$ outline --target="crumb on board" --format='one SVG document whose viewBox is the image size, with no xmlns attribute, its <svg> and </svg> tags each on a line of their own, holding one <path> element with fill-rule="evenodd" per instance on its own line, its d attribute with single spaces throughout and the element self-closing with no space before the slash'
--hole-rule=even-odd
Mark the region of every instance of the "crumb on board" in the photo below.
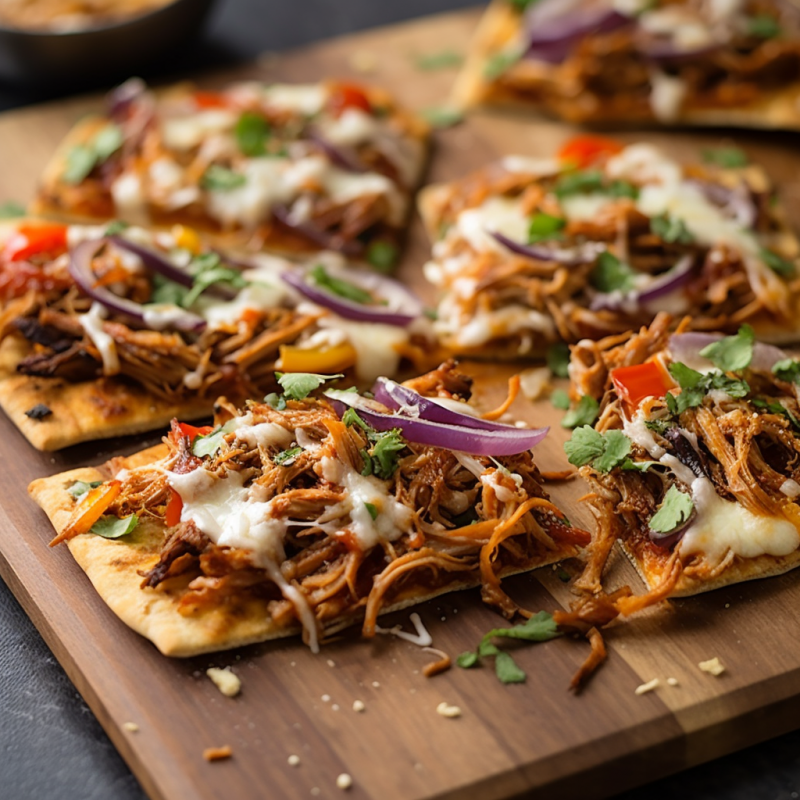
<svg viewBox="0 0 800 800">
<path fill-rule="evenodd" d="M 443 717 L 452 718 L 456 718 L 461 716 L 462 712 L 461 708 L 455 705 L 451 705 L 444 701 L 441 701 L 436 708 L 436 712 Z"/>
<path fill-rule="evenodd" d="M 340 710 L 340 706 L 338 704 L 334 703 L 331 707 L 333 711 L 337 711 Z"/>
<path fill-rule="evenodd" d="M 239 677 L 228 668 L 223 669 L 212 667 L 206 670 L 206 674 L 222 694 L 229 697 L 235 697 L 241 690 L 241 681 Z"/>
<path fill-rule="evenodd" d="M 350 788 L 353 784 L 352 778 L 348 773 L 343 773 L 336 777 L 336 784 L 339 789 L 346 790 Z"/>
<path fill-rule="evenodd" d="M 353 703 L 352 707 L 354 711 L 359 713 L 365 711 L 366 706 L 363 701 L 357 699 Z"/>
<path fill-rule="evenodd" d="M 666 683 L 670 686 L 674 687 L 679 685 L 679 681 L 675 678 L 673 677 L 669 677 L 666 679 Z"/>
<path fill-rule="evenodd" d="M 715 658 L 705 661 L 699 662 L 698 666 L 700 670 L 708 673 L 716 677 L 725 672 L 725 666 L 720 661 L 718 657 L 713 657 Z"/>
<path fill-rule="evenodd" d="M 327 659 L 326 663 L 327 663 L 328 666 L 332 668 L 336 666 L 335 662 L 331 659 Z"/>
<path fill-rule="evenodd" d="M 138 732 L 140 729 L 138 725 L 135 722 L 129 721 L 128 722 L 124 722 L 122 726 L 125 731 L 133 733 Z"/>
<path fill-rule="evenodd" d="M 374 681 L 373 680 L 372 685 L 374 688 L 378 688 L 380 687 L 380 683 L 378 681 Z"/>
<path fill-rule="evenodd" d="M 299 766 L 301 762 L 299 756 L 295 754 L 290 754 L 287 760 L 288 764 L 293 767 Z"/>
<path fill-rule="evenodd" d="M 349 58 L 349 65 L 355 71 L 363 74 L 367 74 L 375 72 L 379 63 L 377 55 L 372 52 L 364 50 L 357 50 L 352 52 Z"/>
<path fill-rule="evenodd" d="M 317 787 L 312 787 L 309 793 L 313 796 L 317 796 L 320 794 L 321 790 Z"/>
<path fill-rule="evenodd" d="M 232 748 L 228 745 L 223 746 L 207 748 L 203 750 L 203 758 L 207 761 L 211 762 L 226 759 L 232 757 L 233 753 Z"/>
<path fill-rule="evenodd" d="M 330 702 L 331 698 L 332 697 L 328 694 L 323 694 L 321 697 L 321 701 L 326 703 Z"/>
<path fill-rule="evenodd" d="M 656 689 L 660 684 L 660 680 L 657 678 L 655 678 L 650 681 L 640 685 L 635 689 L 635 695 L 642 695 L 650 692 Z"/>
</svg>

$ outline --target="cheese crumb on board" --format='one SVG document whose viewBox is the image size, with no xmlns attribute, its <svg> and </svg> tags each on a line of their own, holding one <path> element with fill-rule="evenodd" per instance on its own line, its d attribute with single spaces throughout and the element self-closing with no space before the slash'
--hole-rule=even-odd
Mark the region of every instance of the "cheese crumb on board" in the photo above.
<svg viewBox="0 0 800 800">
<path fill-rule="evenodd" d="M 650 692 L 654 690 L 660 685 L 660 680 L 657 678 L 655 678 L 650 681 L 639 686 L 635 690 L 635 695 L 641 695 Z"/>
<path fill-rule="evenodd" d="M 210 762 L 227 759 L 233 756 L 232 748 L 228 745 L 220 747 L 214 747 L 203 749 L 203 759 Z"/>
<path fill-rule="evenodd" d="M 341 773 L 336 779 L 336 784 L 339 789 L 346 790 L 352 786 L 353 782 L 352 777 L 346 773 Z"/>
<path fill-rule="evenodd" d="M 212 667 L 206 670 L 206 674 L 222 694 L 229 697 L 234 697 L 241 691 L 241 679 L 228 668 L 222 669 Z"/>
<path fill-rule="evenodd" d="M 355 700 L 352 707 L 354 711 L 359 713 L 364 711 L 366 707 L 363 701 L 359 700 Z"/>
<path fill-rule="evenodd" d="M 125 722 L 122 726 L 125 731 L 134 733 L 140 731 L 139 727 L 136 723 L 132 722 Z"/>
<path fill-rule="evenodd" d="M 296 767 L 300 765 L 300 758 L 297 754 L 293 754 L 288 757 L 287 762 L 290 766 Z"/>
<path fill-rule="evenodd" d="M 327 659 L 327 665 L 332 668 L 336 666 L 335 662 L 331 659 Z"/>
<path fill-rule="evenodd" d="M 454 705 L 449 705 L 447 702 L 443 701 L 436 707 L 436 712 L 440 715 L 449 718 L 456 718 L 461 716 L 462 712 L 461 707 Z"/>
<path fill-rule="evenodd" d="M 326 703 L 330 702 L 331 698 L 329 694 L 323 694 L 321 697 L 321 701 Z"/>
<path fill-rule="evenodd" d="M 725 668 L 717 656 L 712 659 L 698 663 L 698 665 L 701 670 L 710 674 L 716 677 L 725 672 Z"/>
<path fill-rule="evenodd" d="M 673 677 L 669 677 L 666 681 L 668 685 L 674 687 L 679 685 L 679 683 L 677 679 Z"/>
</svg>

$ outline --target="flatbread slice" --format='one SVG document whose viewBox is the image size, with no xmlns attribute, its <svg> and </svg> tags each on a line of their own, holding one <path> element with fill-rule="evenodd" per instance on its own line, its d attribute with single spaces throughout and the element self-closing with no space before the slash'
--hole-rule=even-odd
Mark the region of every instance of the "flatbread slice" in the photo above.
<svg viewBox="0 0 800 800">
<path fill-rule="evenodd" d="M 796 278 L 799 243 L 787 224 L 765 173 L 739 149 L 712 151 L 706 155 L 717 163 L 682 163 L 646 142 L 627 145 L 599 136 L 578 136 L 566 142 L 553 159 L 510 156 L 453 182 L 425 187 L 419 198 L 419 209 L 434 247 L 424 275 L 441 290 L 435 328 L 443 344 L 455 352 L 480 357 L 514 358 L 543 355 L 554 342 L 601 338 L 649 324 L 660 310 L 690 315 L 695 329 L 734 331 L 746 321 L 763 340 L 785 343 L 799 339 L 800 295 Z"/>
<path fill-rule="evenodd" d="M 288 399 L 283 409 L 255 402 L 237 411 L 224 402 L 228 418 L 223 428 L 202 431 L 174 422 L 166 444 L 99 468 L 80 469 L 32 482 L 30 491 L 112 612 L 166 655 L 184 657 L 302 633 L 314 650 L 322 636 L 363 620 L 365 634 L 374 635 L 376 617 L 449 592 L 480 585 L 485 599 L 510 616 L 517 608 L 500 587 L 500 578 L 577 555 L 590 540 L 589 534 L 573 527 L 548 499 L 530 451 L 492 459 L 410 442 L 402 433 L 410 418 L 395 417 L 396 429 L 378 432 L 356 413 L 341 418 L 326 399 Z M 427 381 L 429 390 L 450 401 L 449 409 L 469 394 L 469 381 L 447 364 Z M 451 427 L 454 444 L 476 430 L 455 425 Z M 109 524 L 122 526 L 120 539 L 107 539 Z M 139 517 L 131 532 L 125 533 L 134 513 Z M 389 409 L 371 401 L 371 412 Z"/>
<path fill-rule="evenodd" d="M 184 83 L 155 94 L 138 81 L 130 81 L 110 95 L 108 113 L 84 118 L 70 132 L 43 173 L 31 213 L 77 221 L 94 221 L 118 218 L 137 224 L 166 226 L 184 224 L 202 230 L 216 246 L 235 249 L 264 250 L 293 257 L 331 249 L 387 271 L 395 264 L 412 197 L 426 163 L 428 128 L 423 121 L 398 108 L 392 98 L 382 90 L 333 80 L 309 85 L 234 83 L 212 93 Z"/>
<path fill-rule="evenodd" d="M 725 7 L 698 3 L 613 3 L 608 0 L 542 0 L 532 5 L 509 0 L 494 0 L 488 7 L 474 37 L 469 56 L 454 88 L 454 104 L 466 108 L 478 105 L 509 106 L 546 113 L 573 122 L 615 126 L 645 124 L 716 126 L 797 130 L 800 126 L 800 18 L 789 5 L 773 4 L 765 11 L 763 4 L 748 2 Z"/>
<path fill-rule="evenodd" d="M 747 326 L 734 336 L 688 333 L 665 316 L 627 341 L 582 342 L 573 349 L 573 393 L 597 400 L 600 414 L 593 430 L 588 425 L 575 431 L 566 447 L 569 458 L 594 489 L 589 499 L 598 522 L 598 536 L 583 582 L 584 588 L 598 589 L 607 555 L 617 540 L 655 597 L 693 595 L 744 581 L 782 574 L 800 565 L 800 485 L 794 465 L 800 446 L 800 424 L 794 379 L 800 374 L 800 363 L 776 347 L 756 342 Z"/>
<path fill-rule="evenodd" d="M 336 254 L 320 255 L 307 265 L 264 254 L 230 254 L 205 245 L 194 230 L 180 225 L 167 232 L 137 227 L 65 225 L 34 218 L 5 222 L 0 229 L 0 406 L 36 448 L 51 451 L 83 441 L 159 429 L 176 416 L 188 420 L 212 416 L 214 398 L 223 392 L 238 403 L 248 396 L 263 396 L 276 389 L 274 371 L 344 373 L 356 381 L 371 382 L 380 374 L 395 373 L 404 363 L 435 364 L 431 334 L 424 323 L 410 325 L 423 309 L 400 284 L 372 272 L 354 271 Z"/>
</svg>

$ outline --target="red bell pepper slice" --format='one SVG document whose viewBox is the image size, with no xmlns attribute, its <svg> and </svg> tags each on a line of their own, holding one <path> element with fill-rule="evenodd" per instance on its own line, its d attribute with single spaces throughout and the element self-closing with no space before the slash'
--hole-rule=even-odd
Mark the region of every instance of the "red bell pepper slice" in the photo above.
<svg viewBox="0 0 800 800">
<path fill-rule="evenodd" d="M 67 250 L 67 226 L 59 224 L 44 224 L 42 225 L 20 225 L 12 235 L 3 249 L 3 256 L 6 261 L 13 262 L 28 260 L 33 256 L 44 254 L 51 255 L 59 255 Z"/>
<path fill-rule="evenodd" d="M 165 519 L 166 525 L 170 527 L 177 525 L 180 521 L 183 504 L 180 494 L 170 487 L 170 497 L 166 506 L 165 515 Z"/>
<path fill-rule="evenodd" d="M 600 157 L 615 155 L 623 149 L 624 145 L 616 140 L 596 135 L 581 135 L 571 139 L 559 150 L 558 157 L 561 162 L 566 162 L 578 169 L 584 169 L 597 161 Z"/>
<path fill-rule="evenodd" d="M 204 426 L 198 427 L 185 423 L 178 422 L 178 426 L 182 434 L 192 440 L 193 440 L 198 436 L 204 436 L 209 434 L 214 428 L 211 426 Z"/>
<path fill-rule="evenodd" d="M 223 94 L 217 92 L 203 91 L 195 91 L 193 95 L 194 102 L 198 108 L 205 109 L 224 108 L 230 106 L 227 97 Z"/>
<path fill-rule="evenodd" d="M 366 93 L 359 86 L 352 84 L 338 84 L 333 89 L 328 101 L 328 107 L 332 114 L 337 117 L 341 115 L 346 108 L 357 108 L 368 113 L 372 113 L 372 106 Z"/>
<path fill-rule="evenodd" d="M 635 409 L 647 397 L 664 397 L 672 385 L 667 379 L 663 370 L 656 362 L 647 362 L 642 364 L 617 368 L 610 372 L 610 376 L 618 396 L 625 402 Z"/>
</svg>

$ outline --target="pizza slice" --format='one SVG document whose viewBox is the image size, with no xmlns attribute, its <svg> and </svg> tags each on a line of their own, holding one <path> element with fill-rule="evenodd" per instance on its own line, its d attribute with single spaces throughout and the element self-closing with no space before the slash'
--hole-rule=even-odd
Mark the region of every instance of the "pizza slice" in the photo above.
<svg viewBox="0 0 800 800">
<path fill-rule="evenodd" d="M 211 415 L 215 397 L 223 393 L 236 402 L 276 391 L 274 371 L 344 373 L 366 384 L 413 363 L 417 370 L 435 365 L 435 345 L 420 301 L 399 283 L 374 271 L 349 269 L 339 254 L 322 254 L 304 264 L 265 254 L 231 256 L 205 246 L 195 231 L 182 225 L 158 233 L 141 227 L 71 225 L 32 219 L 4 223 L 0 231 L 0 405 L 36 448 L 50 450 L 89 440 L 157 429 L 176 416 L 189 420 Z"/>
<path fill-rule="evenodd" d="M 384 271 L 393 266 L 411 202 L 425 163 L 428 133 L 425 123 L 397 107 L 391 97 L 381 90 L 334 81 L 306 85 L 235 83 L 212 93 L 184 83 L 157 95 L 135 78 L 111 94 L 106 115 L 85 118 L 72 130 L 45 171 L 32 213 L 82 220 L 120 219 L 143 225 L 187 224 L 214 236 L 220 246 L 271 251 L 291 255 L 330 249 L 367 262 Z"/>
<path fill-rule="evenodd" d="M 747 321 L 763 339 L 796 341 L 800 308 L 797 278 L 798 241 L 787 225 L 764 172 L 737 150 L 738 167 L 714 163 L 682 164 L 655 147 L 644 143 L 627 145 L 597 136 L 582 136 L 567 142 L 553 159 L 510 156 L 454 182 L 427 187 L 420 195 L 420 209 L 434 245 L 424 275 L 441 290 L 436 329 L 443 342 L 457 353 L 510 358 L 543 354 L 552 342 L 597 338 L 649 324 L 659 311 L 690 315 L 696 328 L 732 332 Z M 718 162 L 720 151 L 710 151 L 708 157 Z"/>
<path fill-rule="evenodd" d="M 484 599 L 510 617 L 519 609 L 501 588 L 500 578 L 575 556 L 591 537 L 573 526 L 549 500 L 530 449 L 546 435 L 547 429 L 523 429 L 490 421 L 469 404 L 471 380 L 447 362 L 433 372 L 402 385 L 383 378 L 374 386 L 374 399 L 334 388 L 322 375 L 283 375 L 281 396 L 237 407 L 220 398 L 214 428 L 200 429 L 175 421 L 162 446 L 135 456 L 34 481 L 30 495 L 46 511 L 58 534 L 52 543 L 65 542 L 105 602 L 125 623 L 152 641 L 166 655 L 187 656 L 300 633 L 312 649 L 329 633 L 361 621 L 365 635 L 374 635 L 377 616 L 451 591 L 481 585 Z"/>
<path fill-rule="evenodd" d="M 747 324 L 732 336 L 685 331 L 687 319 L 676 328 L 667 314 L 661 316 L 648 328 L 631 337 L 579 342 L 574 348 L 570 368 L 573 393 L 597 409 L 597 423 L 576 429 L 564 449 L 593 489 L 588 499 L 598 523 L 598 533 L 581 587 L 598 592 L 603 568 L 613 543 L 618 540 L 651 591 L 645 604 L 662 598 L 696 594 L 742 581 L 781 574 L 800 565 L 800 406 L 798 402 L 800 363 L 778 348 L 758 342 Z"/>
<path fill-rule="evenodd" d="M 677 0 L 494 0 L 487 10 L 473 41 L 472 53 L 455 87 L 455 101 L 461 105 L 513 105 L 543 112 L 579 123 L 727 125 L 755 128 L 800 128 L 800 12 L 792 3 L 766 3 L 759 0 L 725 3 Z"/>
</svg>

